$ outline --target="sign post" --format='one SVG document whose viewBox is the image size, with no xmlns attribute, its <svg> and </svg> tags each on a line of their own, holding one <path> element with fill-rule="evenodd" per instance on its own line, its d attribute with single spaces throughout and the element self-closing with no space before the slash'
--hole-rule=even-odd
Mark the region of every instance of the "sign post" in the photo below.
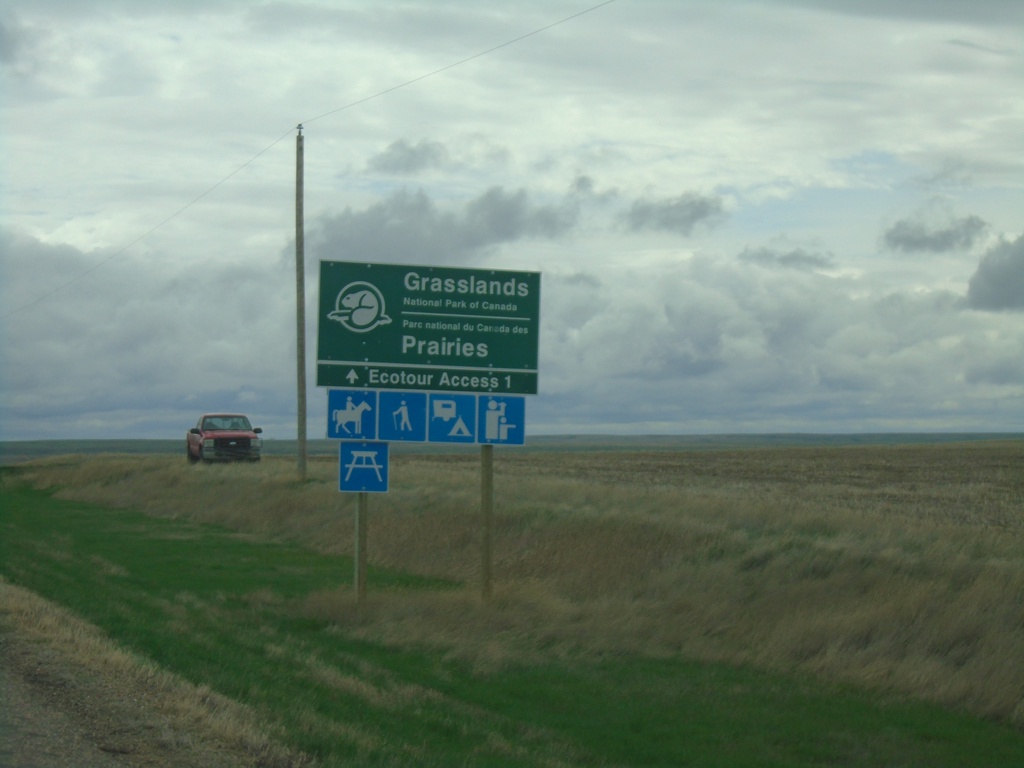
<svg viewBox="0 0 1024 768">
<path fill-rule="evenodd" d="M 481 446 L 481 582 L 482 599 L 485 603 L 489 603 L 492 597 L 492 549 L 493 527 L 493 445 L 486 444 Z"/>
<path fill-rule="evenodd" d="M 366 596 L 367 574 L 367 552 L 368 496 L 374 492 L 387 492 L 389 483 L 389 452 L 387 443 L 364 441 L 344 440 L 339 445 L 339 491 L 357 492 L 358 496 L 355 522 L 354 549 L 354 587 L 358 606 L 362 607 Z"/>
<path fill-rule="evenodd" d="M 357 606 L 362 607 L 365 601 L 367 588 L 367 534 L 368 492 L 359 492 L 358 497 L 355 525 L 354 587 L 356 594 Z"/>
</svg>

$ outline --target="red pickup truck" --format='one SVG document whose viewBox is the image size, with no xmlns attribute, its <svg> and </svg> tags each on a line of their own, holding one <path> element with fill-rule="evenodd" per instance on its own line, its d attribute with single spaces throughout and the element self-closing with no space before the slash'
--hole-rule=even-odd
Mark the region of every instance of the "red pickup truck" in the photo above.
<svg viewBox="0 0 1024 768">
<path fill-rule="evenodd" d="M 187 456 L 190 463 L 218 461 L 260 461 L 262 444 L 262 428 L 253 428 L 247 416 L 240 414 L 220 413 L 202 415 L 196 426 L 190 429 L 186 437 Z"/>
</svg>

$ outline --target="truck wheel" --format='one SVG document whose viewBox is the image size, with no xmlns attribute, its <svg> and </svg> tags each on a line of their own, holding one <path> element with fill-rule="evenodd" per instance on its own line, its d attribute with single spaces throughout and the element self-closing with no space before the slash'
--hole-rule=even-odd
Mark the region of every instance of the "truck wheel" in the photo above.
<svg viewBox="0 0 1024 768">
<path fill-rule="evenodd" d="M 189 464 L 195 464 L 200 460 L 195 456 L 193 455 L 187 443 L 186 448 L 186 453 Z"/>
</svg>

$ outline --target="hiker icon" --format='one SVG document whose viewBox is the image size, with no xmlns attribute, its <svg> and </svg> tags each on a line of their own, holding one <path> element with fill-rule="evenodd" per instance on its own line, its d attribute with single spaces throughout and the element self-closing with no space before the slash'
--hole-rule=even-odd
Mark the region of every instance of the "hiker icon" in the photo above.
<svg viewBox="0 0 1024 768">
<path fill-rule="evenodd" d="M 412 425 L 410 419 L 407 401 L 403 399 L 399 408 L 392 412 L 392 416 L 395 423 L 395 428 L 401 432 L 412 431 Z"/>
<path fill-rule="evenodd" d="M 384 391 L 380 393 L 379 402 L 378 439 L 387 441 L 424 442 L 427 438 L 427 394 L 422 392 Z"/>
</svg>

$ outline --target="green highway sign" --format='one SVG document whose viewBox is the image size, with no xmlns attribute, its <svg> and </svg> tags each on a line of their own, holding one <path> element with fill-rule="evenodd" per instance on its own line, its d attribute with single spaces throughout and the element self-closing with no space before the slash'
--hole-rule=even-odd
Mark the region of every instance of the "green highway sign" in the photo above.
<svg viewBox="0 0 1024 768">
<path fill-rule="evenodd" d="M 321 261 L 320 270 L 317 386 L 515 394 L 537 394 L 540 294 L 540 272 Z"/>
</svg>

